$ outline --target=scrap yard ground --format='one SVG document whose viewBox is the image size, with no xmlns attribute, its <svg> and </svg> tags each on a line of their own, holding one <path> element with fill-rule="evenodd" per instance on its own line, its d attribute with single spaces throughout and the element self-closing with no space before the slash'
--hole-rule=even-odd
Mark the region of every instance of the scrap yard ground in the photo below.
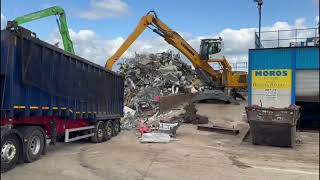
<svg viewBox="0 0 320 180">
<path fill-rule="evenodd" d="M 224 135 L 212 132 L 198 131 L 195 125 L 183 124 L 177 131 L 177 140 L 166 144 L 141 144 L 137 138 L 136 131 L 122 131 L 119 135 L 104 143 L 96 144 L 91 144 L 87 142 L 76 142 L 68 144 L 60 144 L 49 147 L 47 154 L 37 161 L 30 164 L 20 164 L 14 170 L 1 174 L 1 179 L 12 180 L 24 179 L 43 180 L 60 179 L 73 180 L 91 179 L 102 180 L 126 180 L 130 179 L 159 180 L 173 180 L 184 179 L 207 180 L 217 179 L 221 180 L 228 179 L 297 179 L 302 180 L 319 179 L 319 134 L 310 132 L 297 133 L 302 142 L 293 148 L 283 148 L 264 146 L 257 146 L 241 141 L 249 126 L 240 119 L 245 106 L 244 102 L 240 106 L 219 104 L 197 104 L 199 114 L 208 116 L 210 121 L 220 125 L 237 126 L 240 130 L 240 134 L 236 136 L 230 135 Z"/>
</svg>

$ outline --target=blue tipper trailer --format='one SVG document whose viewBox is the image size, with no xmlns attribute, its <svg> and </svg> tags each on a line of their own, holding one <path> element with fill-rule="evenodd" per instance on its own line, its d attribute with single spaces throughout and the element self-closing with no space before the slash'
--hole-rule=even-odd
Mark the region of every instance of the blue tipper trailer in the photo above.
<svg viewBox="0 0 320 180">
<path fill-rule="evenodd" d="M 120 119 L 123 115 L 124 93 L 124 80 L 123 76 L 107 70 L 103 67 L 51 45 L 35 37 L 32 32 L 19 26 L 17 29 L 1 30 L 1 69 L 0 76 L 1 116 L 0 120 L 1 126 L 1 173 L 15 167 L 17 162 L 32 162 L 40 158 L 41 154 L 45 153 L 47 139 L 53 144 L 56 142 L 69 142 L 81 139 L 90 138 L 92 142 L 99 143 L 109 139 L 120 131 Z"/>
<path fill-rule="evenodd" d="M 249 50 L 249 58 L 248 101 L 248 106 L 256 105 L 264 107 L 276 107 L 280 108 L 287 107 L 292 104 L 301 105 L 301 116 L 302 124 L 306 125 L 311 123 L 319 128 L 320 115 L 319 112 L 319 44 L 316 44 L 312 46 L 284 47 L 268 48 L 258 48 Z"/>
</svg>

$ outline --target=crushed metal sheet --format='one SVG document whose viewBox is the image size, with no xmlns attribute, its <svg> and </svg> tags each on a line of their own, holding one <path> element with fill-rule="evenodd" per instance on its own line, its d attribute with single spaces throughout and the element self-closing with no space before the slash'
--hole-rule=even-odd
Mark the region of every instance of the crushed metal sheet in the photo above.
<svg viewBox="0 0 320 180">
<path fill-rule="evenodd" d="M 169 143 L 171 138 L 170 139 L 170 135 L 165 133 L 144 133 L 140 139 L 140 142 L 143 143 Z"/>
</svg>

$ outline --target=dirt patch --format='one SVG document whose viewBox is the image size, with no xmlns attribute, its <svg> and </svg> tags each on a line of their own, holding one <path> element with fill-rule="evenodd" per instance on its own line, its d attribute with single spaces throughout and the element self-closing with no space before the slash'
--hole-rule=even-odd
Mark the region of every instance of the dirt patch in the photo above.
<svg viewBox="0 0 320 180">
<path fill-rule="evenodd" d="M 175 116 L 173 117 L 168 121 L 173 122 L 187 123 L 196 124 L 207 124 L 209 122 L 208 117 L 200 115 L 197 114 L 197 109 L 195 107 L 194 103 L 189 103 L 184 107 L 185 113 L 178 116 Z"/>
<path fill-rule="evenodd" d="M 232 162 L 232 164 L 240 168 L 244 169 L 248 168 L 252 168 L 252 167 L 238 160 L 236 156 L 229 156 L 229 158 Z"/>
<path fill-rule="evenodd" d="M 160 97 L 159 108 L 159 112 L 162 114 L 167 112 L 173 109 L 183 105 L 190 101 L 196 94 L 188 93 L 186 94 L 180 94 L 176 95 L 162 96 Z"/>
</svg>

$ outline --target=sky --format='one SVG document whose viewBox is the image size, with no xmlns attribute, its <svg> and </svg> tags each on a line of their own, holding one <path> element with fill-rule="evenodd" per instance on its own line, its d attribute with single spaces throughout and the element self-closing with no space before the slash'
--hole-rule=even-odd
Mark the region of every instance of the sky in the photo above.
<svg viewBox="0 0 320 180">
<path fill-rule="evenodd" d="M 73 41 L 76 54 L 101 65 L 104 65 L 106 59 L 112 55 L 120 46 L 136 26 L 142 16 L 151 10 L 155 10 L 161 20 L 174 30 L 178 32 L 197 50 L 199 49 L 200 38 L 204 38 L 222 36 L 224 43 L 224 47 L 223 52 L 229 61 L 234 62 L 238 62 L 247 61 L 248 53 L 248 49 L 254 47 L 254 36 L 258 23 L 258 13 L 257 4 L 250 0 L 131 0 L 30 0 L 26 1 L 18 0 L 1 0 L 1 28 L 5 27 L 6 21 L 33 12 L 56 5 L 61 6 L 66 12 L 70 35 Z M 319 0 L 264 0 L 262 11 L 262 30 L 272 30 L 313 27 L 317 27 L 319 20 Z M 173 47 L 169 45 L 158 35 L 147 29 L 122 57 L 129 57 L 133 56 L 135 52 L 140 53 L 155 53 L 170 50 L 177 52 Z M 24 24 L 23 26 L 37 33 L 37 37 L 50 43 L 60 42 L 60 47 L 63 45 L 57 27 L 55 16 Z"/>
</svg>

